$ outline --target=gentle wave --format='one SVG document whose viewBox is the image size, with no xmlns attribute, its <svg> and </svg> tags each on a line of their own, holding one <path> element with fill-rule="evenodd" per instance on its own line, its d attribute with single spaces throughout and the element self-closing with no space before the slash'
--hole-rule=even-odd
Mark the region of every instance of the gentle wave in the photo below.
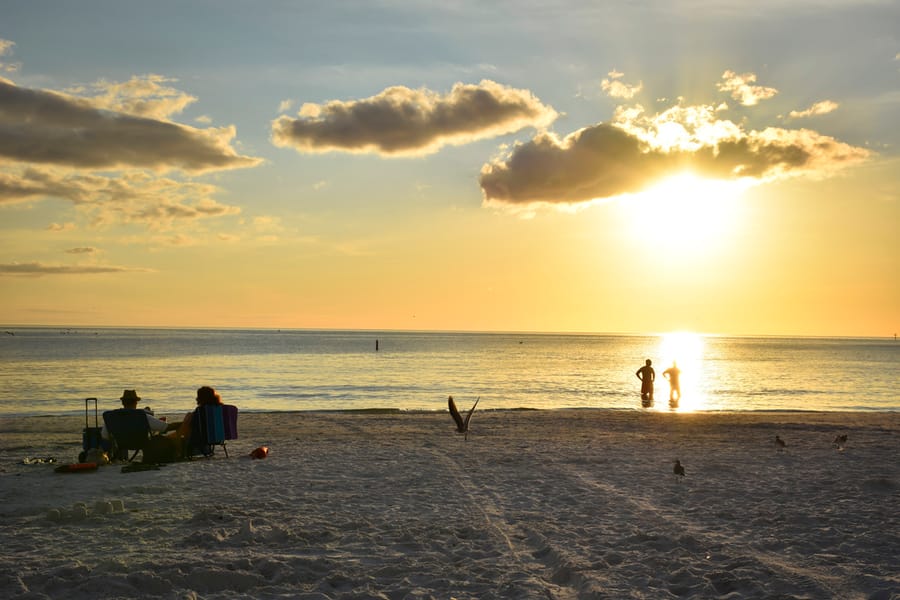
<svg viewBox="0 0 900 600">
<path fill-rule="evenodd" d="M 326 411 L 339 410 L 410 411 L 446 410 L 446 397 L 452 394 L 463 404 L 481 396 L 480 409 L 639 409 L 639 384 L 634 371 L 649 357 L 658 368 L 654 410 L 669 411 L 668 388 L 660 373 L 676 359 L 682 372 L 682 397 L 678 411 L 897 411 L 900 405 L 895 387 L 900 363 L 900 344 L 888 339 L 736 338 L 692 336 L 653 336 L 332 331 L 100 329 L 19 328 L 0 338 L 0 414 L 83 414 L 85 397 L 99 397 L 101 410 L 115 407 L 123 389 L 135 389 L 160 414 L 180 415 L 192 406 L 195 390 L 202 385 L 214 385 L 227 401 L 249 411 Z"/>
</svg>

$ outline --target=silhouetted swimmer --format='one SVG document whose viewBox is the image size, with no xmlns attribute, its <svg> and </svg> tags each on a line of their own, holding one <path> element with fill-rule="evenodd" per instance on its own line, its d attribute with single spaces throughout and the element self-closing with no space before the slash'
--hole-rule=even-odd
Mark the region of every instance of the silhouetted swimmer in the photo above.
<svg viewBox="0 0 900 600">
<path fill-rule="evenodd" d="M 655 377 L 655 372 L 651 365 L 652 365 L 652 361 L 647 359 L 644 366 L 640 368 L 636 371 L 636 376 L 642 382 L 641 391 L 641 396 L 642 402 L 645 407 L 650 406 L 653 402 L 654 385 Z"/>
<path fill-rule="evenodd" d="M 677 481 L 681 478 L 685 477 L 685 470 L 679 459 L 676 459 L 673 468 L 673 472 Z"/>
<path fill-rule="evenodd" d="M 779 435 L 775 435 L 775 443 L 776 447 L 779 451 L 783 450 L 786 446 L 786 445 L 785 441 L 781 439 Z"/>
<path fill-rule="evenodd" d="M 674 360 L 672 366 L 663 372 L 663 376 L 669 381 L 670 389 L 670 396 L 669 400 L 671 404 L 677 403 L 681 398 L 680 384 L 679 377 L 681 372 Z"/>
</svg>

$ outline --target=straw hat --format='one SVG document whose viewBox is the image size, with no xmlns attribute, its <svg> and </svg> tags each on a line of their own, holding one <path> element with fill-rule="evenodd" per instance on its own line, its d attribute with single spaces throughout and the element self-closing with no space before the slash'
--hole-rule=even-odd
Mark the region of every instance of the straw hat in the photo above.
<svg viewBox="0 0 900 600">
<path fill-rule="evenodd" d="M 123 391 L 123 396 L 119 399 L 124 402 L 127 401 L 131 401 L 138 402 L 141 398 L 137 395 L 136 390 L 127 390 L 127 389 Z"/>
</svg>

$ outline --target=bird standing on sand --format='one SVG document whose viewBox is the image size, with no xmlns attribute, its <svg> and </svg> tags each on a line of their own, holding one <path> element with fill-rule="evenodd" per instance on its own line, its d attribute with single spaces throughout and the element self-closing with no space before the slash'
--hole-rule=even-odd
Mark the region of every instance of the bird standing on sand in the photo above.
<svg viewBox="0 0 900 600">
<path fill-rule="evenodd" d="M 459 412 L 452 396 L 448 396 L 448 405 L 450 413 L 456 424 L 458 433 L 464 434 L 464 439 L 467 440 L 467 436 L 470 420 L 480 398 L 478 397 L 464 419 L 462 417 Z"/>
<path fill-rule="evenodd" d="M 685 470 L 679 459 L 676 459 L 674 463 L 673 472 L 677 481 L 680 481 L 681 478 L 685 477 Z"/>
<path fill-rule="evenodd" d="M 779 435 L 775 435 L 775 443 L 776 447 L 779 451 L 784 449 L 786 447 L 786 443 L 781 439 Z"/>
</svg>

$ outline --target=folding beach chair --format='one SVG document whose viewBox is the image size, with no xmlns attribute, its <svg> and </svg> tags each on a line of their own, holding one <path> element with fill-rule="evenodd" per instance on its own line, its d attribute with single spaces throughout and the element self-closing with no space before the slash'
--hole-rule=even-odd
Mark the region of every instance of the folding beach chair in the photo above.
<svg viewBox="0 0 900 600">
<path fill-rule="evenodd" d="M 139 451 L 143 450 L 147 445 L 151 437 L 151 431 L 146 417 L 147 413 L 140 409 L 128 409 L 124 408 L 103 412 L 103 419 L 108 433 L 113 443 L 113 456 L 125 458 L 129 462 L 133 461 Z M 128 451 L 134 451 L 129 459 Z"/>
<path fill-rule="evenodd" d="M 214 453 L 214 446 L 221 445 L 227 458 L 228 456 L 226 442 L 233 439 L 237 439 L 237 420 L 238 408 L 232 405 L 204 405 L 196 408 L 191 419 L 191 434 L 186 453 L 188 457 L 199 454 L 210 458 Z"/>
</svg>

